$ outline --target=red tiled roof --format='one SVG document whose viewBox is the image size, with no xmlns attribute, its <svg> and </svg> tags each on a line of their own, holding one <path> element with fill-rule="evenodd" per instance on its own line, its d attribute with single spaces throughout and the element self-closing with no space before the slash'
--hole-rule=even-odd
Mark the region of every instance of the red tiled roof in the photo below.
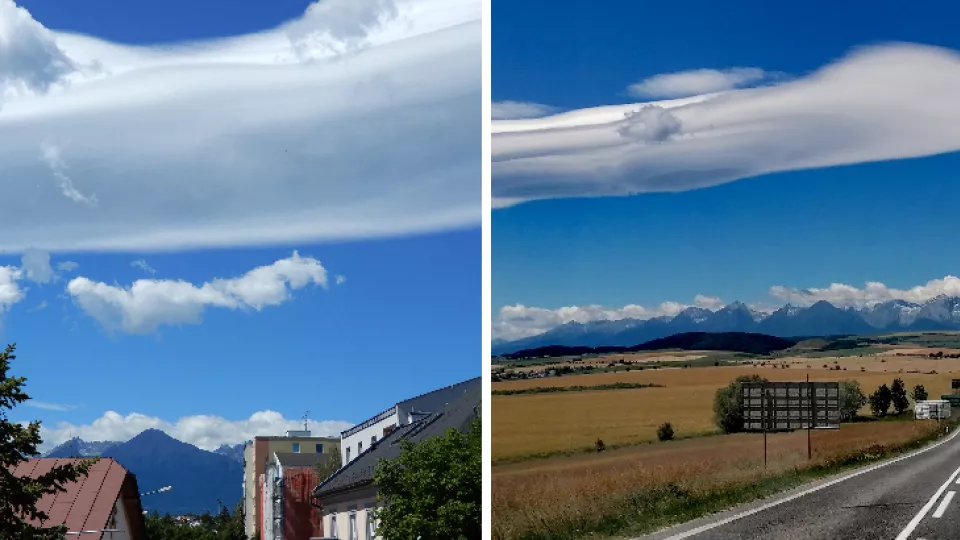
<svg viewBox="0 0 960 540">
<path fill-rule="evenodd" d="M 87 476 L 75 482 L 63 485 L 66 491 L 61 493 L 44 495 L 37 504 L 37 510 L 48 514 L 48 519 L 42 523 L 31 519 L 31 523 L 48 527 L 66 524 L 69 531 L 85 531 L 106 529 L 111 514 L 122 493 L 122 488 L 127 485 L 127 490 L 136 493 L 135 477 L 113 459 L 103 458 L 92 466 Z M 36 478 L 59 466 L 80 461 L 76 459 L 46 458 L 38 458 L 19 463 L 14 472 L 14 476 Z M 82 535 L 85 540 L 102 540 L 102 533 Z M 142 515 L 127 516 L 134 523 L 142 519 Z"/>
</svg>

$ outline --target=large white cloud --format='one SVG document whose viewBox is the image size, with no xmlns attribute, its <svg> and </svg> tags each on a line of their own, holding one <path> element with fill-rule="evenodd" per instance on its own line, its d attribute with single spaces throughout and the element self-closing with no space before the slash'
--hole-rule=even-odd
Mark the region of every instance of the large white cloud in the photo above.
<svg viewBox="0 0 960 540">
<path fill-rule="evenodd" d="M 90 424 L 76 425 L 66 422 L 61 422 L 49 427 L 45 423 L 41 428 L 43 443 L 40 451 L 47 451 L 73 437 L 78 437 L 86 441 L 126 441 L 147 429 L 160 429 L 175 438 L 207 450 L 214 450 L 222 444 L 234 445 L 250 440 L 257 436 L 270 436 L 283 435 L 285 431 L 303 429 L 303 421 L 284 418 L 280 413 L 268 410 L 253 413 L 248 419 L 232 421 L 218 416 L 206 415 L 188 416 L 172 421 L 137 413 L 123 415 L 109 410 Z M 308 425 L 314 436 L 339 437 L 340 432 L 352 426 L 348 421 L 311 421 Z"/>
<path fill-rule="evenodd" d="M 662 303 L 656 307 L 650 308 L 635 304 L 626 305 L 620 308 L 608 308 L 598 305 L 560 307 L 556 309 L 526 306 L 521 304 L 502 306 L 492 324 L 492 338 L 500 340 L 513 340 L 540 334 L 558 326 L 571 322 L 584 323 L 605 320 L 637 319 L 644 320 L 662 316 L 674 316 L 692 305 L 712 309 L 719 308 L 723 304 L 719 298 L 697 295 L 693 304 L 686 304 L 670 301 Z"/>
<path fill-rule="evenodd" d="M 493 121 L 492 162 L 494 207 L 500 207 L 528 200 L 568 197 L 620 196 L 644 192 L 680 191 L 711 186 L 765 173 L 931 155 L 960 149 L 960 107 L 955 106 L 960 90 L 960 55 L 951 50 L 910 44 L 894 44 L 861 49 L 844 59 L 806 77 L 763 88 L 740 90 L 668 101 L 577 110 L 539 119 Z M 646 107 L 656 106 L 657 118 L 641 118 L 635 113 Z M 636 122 L 644 124 L 639 137 Z"/>
<path fill-rule="evenodd" d="M 204 310 L 211 307 L 260 310 L 265 307 L 279 305 L 289 300 L 292 292 L 312 284 L 327 287 L 328 282 L 327 271 L 318 260 L 294 252 L 292 256 L 252 270 L 237 278 L 217 279 L 198 285 L 180 280 L 156 279 L 139 279 L 128 287 L 93 281 L 85 277 L 75 277 L 67 284 L 67 291 L 81 308 L 108 330 L 137 334 L 153 333 L 163 326 L 194 324 L 200 323 Z"/>
<path fill-rule="evenodd" d="M 673 316 L 688 307 L 695 306 L 715 311 L 725 306 L 721 298 L 697 294 L 692 304 L 668 301 L 652 309 L 633 304 L 617 308 L 609 308 L 597 305 L 569 306 L 553 309 L 516 304 L 501 307 L 492 321 L 492 338 L 499 340 L 513 340 L 541 334 L 568 322 L 586 323 L 595 321 L 633 319 L 644 320 L 660 316 Z M 833 283 L 825 287 L 798 288 L 779 285 L 770 287 L 767 291 L 769 298 L 749 305 L 750 309 L 764 313 L 772 312 L 786 304 L 809 306 L 819 301 L 826 301 L 837 307 L 858 309 L 893 300 L 902 300 L 919 304 L 944 296 L 960 297 L 960 278 L 949 275 L 943 278 L 931 280 L 924 284 L 904 289 L 889 287 L 881 282 L 874 281 L 868 282 L 861 288 L 842 283 Z"/>
<path fill-rule="evenodd" d="M 0 316 L 12 306 L 25 298 L 25 292 L 19 283 L 23 276 L 23 272 L 20 268 L 11 266 L 0 266 Z"/>
<path fill-rule="evenodd" d="M 278 243 L 398 235 L 479 224 L 481 208 L 481 4 L 475 0 L 326 0 L 313 4 L 301 18 L 275 29 L 229 39 L 148 47 L 115 44 L 92 37 L 47 30 L 9 0 L 0 0 L 0 84 L 4 89 L 0 111 L 0 199 L 19 202 L 7 206 L 0 249 L 18 251 L 34 245 L 47 250 L 149 250 L 207 246 Z"/>
<path fill-rule="evenodd" d="M 947 276 L 941 279 L 935 279 L 924 284 L 905 289 L 891 288 L 881 282 L 868 282 L 861 288 L 841 283 L 833 283 L 826 287 L 801 289 L 782 286 L 771 287 L 769 295 L 784 302 L 805 306 L 821 301 L 827 301 L 839 307 L 862 307 L 893 300 L 902 300 L 914 303 L 922 303 L 940 296 L 960 296 L 960 278 L 953 276 Z"/>
</svg>

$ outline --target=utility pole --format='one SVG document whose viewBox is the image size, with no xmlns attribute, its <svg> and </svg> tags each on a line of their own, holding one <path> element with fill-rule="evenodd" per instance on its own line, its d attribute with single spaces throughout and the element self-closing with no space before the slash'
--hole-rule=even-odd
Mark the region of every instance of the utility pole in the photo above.
<svg viewBox="0 0 960 540">
<path fill-rule="evenodd" d="M 809 415 L 807 432 L 808 454 L 808 461 L 812 459 L 812 454 L 811 433 L 812 425 L 815 420 L 815 412 L 813 408 L 813 389 L 810 382 L 808 373 L 806 377 L 808 396 L 808 415 Z"/>
<path fill-rule="evenodd" d="M 764 382 L 761 387 L 761 404 L 762 408 L 761 415 L 763 425 L 764 443 L 764 468 L 767 469 L 767 428 L 768 418 L 766 413 L 767 401 L 767 386 Z"/>
</svg>

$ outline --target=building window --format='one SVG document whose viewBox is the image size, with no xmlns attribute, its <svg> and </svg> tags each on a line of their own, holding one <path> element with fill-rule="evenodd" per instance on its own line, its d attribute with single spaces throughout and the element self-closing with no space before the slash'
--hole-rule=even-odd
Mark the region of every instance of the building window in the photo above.
<svg viewBox="0 0 960 540">
<path fill-rule="evenodd" d="M 376 435 L 375 435 L 371 437 L 371 446 L 372 446 L 376 443 L 377 439 Z"/>
<path fill-rule="evenodd" d="M 292 452 L 295 453 L 300 453 L 300 444 L 298 443 L 292 443 Z"/>
<path fill-rule="evenodd" d="M 367 540 L 374 540 L 376 537 L 375 511 L 372 505 L 367 505 L 365 514 L 366 520 Z"/>
<path fill-rule="evenodd" d="M 332 538 L 339 538 L 338 534 L 337 523 L 337 515 L 335 512 L 330 514 L 330 530 L 328 535 Z"/>
<path fill-rule="evenodd" d="M 356 523 L 356 512 L 352 510 L 349 514 L 348 523 L 348 540 L 358 540 L 358 533 Z"/>
<path fill-rule="evenodd" d="M 359 456 L 362 452 L 362 441 L 359 441 L 358 444 L 358 454 Z"/>
<path fill-rule="evenodd" d="M 346 452 L 345 457 L 346 462 L 349 462 L 351 458 L 351 449 L 349 446 L 346 448 Z"/>
<path fill-rule="evenodd" d="M 316 444 L 316 453 L 323 453 L 323 444 Z"/>
</svg>

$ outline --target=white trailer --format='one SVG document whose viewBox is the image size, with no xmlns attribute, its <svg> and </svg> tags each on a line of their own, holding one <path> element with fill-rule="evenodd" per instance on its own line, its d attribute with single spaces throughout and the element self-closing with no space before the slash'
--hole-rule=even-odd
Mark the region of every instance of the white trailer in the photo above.
<svg viewBox="0 0 960 540">
<path fill-rule="evenodd" d="M 943 419 L 950 418 L 951 414 L 951 406 L 949 401 L 945 400 L 924 400 L 915 402 L 915 419 Z"/>
</svg>

